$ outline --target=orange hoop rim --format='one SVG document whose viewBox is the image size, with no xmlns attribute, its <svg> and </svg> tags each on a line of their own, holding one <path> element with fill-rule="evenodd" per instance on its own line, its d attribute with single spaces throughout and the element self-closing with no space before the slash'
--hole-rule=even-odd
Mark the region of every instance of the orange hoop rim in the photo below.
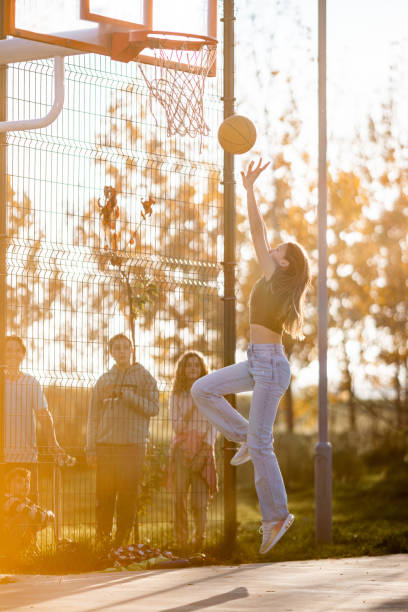
<svg viewBox="0 0 408 612">
<path fill-rule="evenodd" d="M 177 49 L 189 51 L 197 51 L 206 45 L 215 47 L 219 43 L 216 38 L 206 35 L 197 35 L 188 33 L 160 30 L 155 30 L 139 29 L 129 31 L 129 45 L 137 49 L 151 48 L 152 49 L 158 48 L 167 49 Z"/>
<path fill-rule="evenodd" d="M 211 77 L 215 76 L 215 58 L 211 65 L 191 66 L 190 59 L 193 57 L 191 53 L 198 55 L 207 47 L 209 53 L 215 53 L 219 41 L 214 37 L 210 36 L 162 30 L 153 30 L 144 28 L 131 30 L 127 32 L 112 32 L 110 55 L 112 59 L 126 62 L 131 61 L 139 61 L 138 57 L 142 57 L 142 63 L 160 65 L 177 70 L 201 74 Z M 159 58 L 146 54 L 143 50 L 149 50 L 155 54 L 169 51 L 180 51 L 184 56 L 174 61 L 170 58 L 163 57 Z"/>
</svg>

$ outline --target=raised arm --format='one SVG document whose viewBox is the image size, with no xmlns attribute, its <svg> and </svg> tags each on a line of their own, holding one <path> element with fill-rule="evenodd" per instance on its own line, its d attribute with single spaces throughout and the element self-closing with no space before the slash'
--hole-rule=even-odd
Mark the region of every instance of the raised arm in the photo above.
<svg viewBox="0 0 408 612">
<path fill-rule="evenodd" d="M 254 184 L 259 175 L 268 167 L 269 163 L 262 165 L 262 157 L 254 168 L 254 161 L 251 161 L 246 172 L 241 172 L 243 185 L 247 192 L 247 201 L 248 215 L 251 235 L 258 261 L 266 278 L 270 278 L 276 269 L 276 262 L 270 253 L 265 224 L 257 204 L 254 193 Z"/>
</svg>

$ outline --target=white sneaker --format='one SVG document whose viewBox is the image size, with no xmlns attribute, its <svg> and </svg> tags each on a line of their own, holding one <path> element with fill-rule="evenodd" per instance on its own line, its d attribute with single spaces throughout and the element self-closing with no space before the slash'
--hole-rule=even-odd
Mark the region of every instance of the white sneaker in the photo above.
<svg viewBox="0 0 408 612">
<path fill-rule="evenodd" d="M 230 465 L 236 466 L 240 465 L 250 460 L 251 459 L 247 443 L 245 442 L 241 444 L 241 445 L 230 461 Z"/>
<path fill-rule="evenodd" d="M 279 540 L 286 532 L 292 524 L 295 518 L 293 514 L 288 514 L 286 518 L 280 521 L 274 522 L 263 521 L 260 531 L 263 535 L 262 543 L 259 552 L 263 554 L 267 553 Z"/>
</svg>

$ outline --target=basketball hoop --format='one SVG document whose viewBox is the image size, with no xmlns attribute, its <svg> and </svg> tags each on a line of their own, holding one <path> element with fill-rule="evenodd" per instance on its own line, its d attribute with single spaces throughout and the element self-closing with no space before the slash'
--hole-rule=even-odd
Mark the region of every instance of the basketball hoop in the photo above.
<svg viewBox="0 0 408 612">
<path fill-rule="evenodd" d="M 150 108 L 157 125 L 158 121 L 153 102 L 157 101 L 166 114 L 168 136 L 177 135 L 195 137 L 199 136 L 202 144 L 202 138 L 210 133 L 209 127 L 204 118 L 203 100 L 206 77 L 211 75 L 215 64 L 217 44 L 216 40 L 210 37 L 192 35 L 161 31 L 136 30 L 129 33 L 128 46 L 125 52 L 133 54 L 133 59 L 137 60 L 137 55 L 147 48 L 151 54 L 153 67 L 152 74 L 148 74 L 146 67 L 139 63 L 139 67 L 148 88 L 150 96 Z"/>
</svg>

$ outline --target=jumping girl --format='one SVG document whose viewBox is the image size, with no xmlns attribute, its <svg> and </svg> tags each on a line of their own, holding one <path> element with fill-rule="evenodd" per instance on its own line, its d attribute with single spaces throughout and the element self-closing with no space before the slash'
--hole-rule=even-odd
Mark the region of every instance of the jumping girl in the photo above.
<svg viewBox="0 0 408 612">
<path fill-rule="evenodd" d="M 255 181 L 270 163 L 263 165 L 261 158 L 256 167 L 252 161 L 246 173 L 241 173 L 244 187 L 247 192 L 247 202 L 250 230 L 257 258 L 263 273 L 252 289 L 249 305 L 250 329 L 250 343 L 247 350 L 248 360 L 219 370 L 197 380 L 190 391 L 199 410 L 228 439 L 241 445 L 231 461 L 231 465 L 238 465 L 252 459 L 255 472 L 255 484 L 261 512 L 263 537 L 259 553 L 265 554 L 275 545 L 293 522 L 294 516 L 288 512 L 286 491 L 273 446 L 273 427 L 279 403 L 290 382 L 290 368 L 282 343 L 283 330 L 294 338 L 302 339 L 303 315 L 305 296 L 311 277 L 308 257 L 301 246 L 293 242 L 286 242 L 272 249 L 268 243 L 266 228 L 254 196 L 253 186 Z M 248 421 L 223 398 L 224 395 L 253 390 L 250 412 Z"/>
</svg>

